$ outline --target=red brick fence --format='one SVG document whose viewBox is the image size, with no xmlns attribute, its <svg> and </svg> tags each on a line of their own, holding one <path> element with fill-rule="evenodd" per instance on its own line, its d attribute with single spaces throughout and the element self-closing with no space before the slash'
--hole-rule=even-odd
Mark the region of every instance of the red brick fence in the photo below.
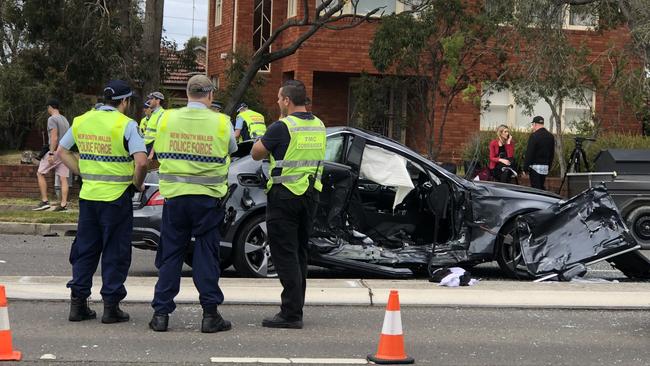
<svg viewBox="0 0 650 366">
<path fill-rule="evenodd" d="M 39 191 L 36 174 L 39 165 L 0 165 L 0 197 L 34 198 L 37 199 L 41 197 Z M 55 199 L 54 182 L 54 173 L 50 172 L 46 176 L 48 184 L 48 195 L 51 199 Z M 77 197 L 79 189 L 78 184 L 74 184 L 69 193 L 71 197 Z"/>
</svg>

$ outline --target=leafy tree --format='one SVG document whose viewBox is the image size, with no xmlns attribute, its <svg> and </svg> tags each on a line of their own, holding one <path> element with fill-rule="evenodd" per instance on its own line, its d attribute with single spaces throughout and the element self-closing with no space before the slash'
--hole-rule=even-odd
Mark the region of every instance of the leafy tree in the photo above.
<svg viewBox="0 0 650 366">
<path fill-rule="evenodd" d="M 388 75 L 376 76 L 363 73 L 358 80 L 353 80 L 351 86 L 355 102 L 351 107 L 351 122 L 355 127 L 359 127 L 392 137 L 397 140 L 403 138 L 401 130 L 405 128 L 410 117 L 419 110 L 419 99 L 414 97 L 418 90 L 417 83 L 421 82 L 418 76 L 409 77 Z"/>
<path fill-rule="evenodd" d="M 8 0 L 0 2 L 2 55 L 0 61 L 0 106 L 3 106 L 0 116 L 4 129 L 0 142 L 4 146 L 15 148 L 21 145 L 23 137 L 30 127 L 44 124 L 44 104 L 48 97 L 55 96 L 61 100 L 66 115 L 71 118 L 87 110 L 97 93 L 109 78 L 123 78 L 131 81 L 140 80 L 143 67 L 139 44 L 142 32 L 142 19 L 137 0 L 117 0 L 109 2 L 82 0 Z"/>
<path fill-rule="evenodd" d="M 239 85 L 230 93 L 225 109 L 226 114 L 232 114 L 238 103 L 244 96 L 249 86 L 256 76 L 261 67 L 275 61 L 294 54 L 302 44 L 320 30 L 324 28 L 332 30 L 340 30 L 353 28 L 361 24 L 379 12 L 384 8 L 380 6 L 368 12 L 363 16 L 356 15 L 357 0 L 324 0 L 316 1 L 317 5 L 313 8 L 314 0 L 301 0 L 303 12 L 301 17 L 290 18 L 273 30 L 271 34 L 253 54 L 241 78 Z M 278 45 L 276 42 L 287 30 L 298 29 L 298 35 L 294 41 Z M 343 14 L 342 10 L 348 1 L 352 3 L 354 11 L 350 14 Z M 271 52 L 271 45 L 275 46 Z"/>
<path fill-rule="evenodd" d="M 511 1 L 493 1 L 496 10 L 493 16 L 512 30 L 510 40 L 516 61 L 510 68 L 507 77 L 501 85 L 509 88 L 514 93 L 516 102 L 526 107 L 530 113 L 538 100 L 544 100 L 551 110 L 550 129 L 556 136 L 556 156 L 562 156 L 564 141 L 562 137 L 565 127 L 562 118 L 563 104 L 568 101 L 591 105 L 588 90 L 598 90 L 607 99 L 611 90 L 620 89 L 625 84 L 638 84 L 641 79 L 639 74 L 633 71 L 634 67 L 632 60 L 635 56 L 626 52 L 626 48 L 611 43 L 607 50 L 597 55 L 584 43 L 577 44 L 571 40 L 563 26 L 568 3 L 584 14 L 590 14 L 600 21 L 594 25 L 596 32 L 621 25 L 620 15 L 612 6 L 615 1 L 584 1 L 540 0 L 536 1 L 526 0 L 518 1 L 516 9 Z M 600 129 L 600 116 L 593 114 L 593 128 L 585 130 L 585 124 L 581 126 L 583 131 L 597 134 Z M 566 170 L 566 160 L 560 159 L 560 174 L 564 174 Z M 603 79 L 606 70 L 612 76 L 608 79 Z M 636 81 L 628 76 L 637 76 Z M 637 103 L 633 98 L 629 102 Z"/>
<path fill-rule="evenodd" d="M 460 96 L 474 100 L 478 96 L 479 84 L 485 80 L 499 80 L 505 72 L 506 53 L 502 48 L 501 33 L 496 22 L 484 14 L 480 5 L 459 0 L 437 1 L 421 1 L 417 18 L 405 13 L 384 17 L 371 45 L 370 57 L 378 71 L 407 77 L 415 75 L 420 76 L 419 81 L 412 84 L 419 89 L 416 93 L 425 122 L 422 127 L 426 136 L 428 155 L 433 158 L 437 156 L 443 144 L 445 125 L 454 100 Z M 442 114 L 438 114 L 438 107 L 442 107 Z"/>
<path fill-rule="evenodd" d="M 249 48 L 243 47 L 239 47 L 236 52 L 228 54 L 227 62 L 229 67 L 225 72 L 225 87 L 217 91 L 215 98 L 220 101 L 229 101 L 234 99 L 233 95 L 239 87 L 246 75 L 247 70 L 249 69 L 252 52 Z M 250 83 L 249 87 L 245 91 L 244 95 L 237 99 L 247 104 L 252 109 L 265 115 L 268 120 L 273 120 L 276 116 L 269 115 L 265 109 L 261 96 L 261 90 L 264 84 L 264 79 L 260 77 L 255 77 Z M 226 113 L 234 117 L 235 113 L 233 106 L 233 111 Z"/>
</svg>

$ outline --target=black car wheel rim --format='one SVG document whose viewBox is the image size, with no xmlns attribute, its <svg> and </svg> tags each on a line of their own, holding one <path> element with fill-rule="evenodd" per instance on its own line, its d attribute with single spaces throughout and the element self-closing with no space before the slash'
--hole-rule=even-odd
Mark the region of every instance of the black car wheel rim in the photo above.
<svg viewBox="0 0 650 366">
<path fill-rule="evenodd" d="M 276 277 L 277 275 L 272 261 L 270 249 L 268 245 L 268 239 L 266 222 L 262 221 L 249 230 L 245 238 L 244 245 L 244 253 L 247 264 L 251 270 L 261 277 Z"/>
<path fill-rule="evenodd" d="M 641 240 L 650 240 L 650 215 L 645 215 L 636 220 L 634 227 L 635 232 Z"/>
<path fill-rule="evenodd" d="M 516 232 L 516 227 L 514 224 L 511 230 L 505 233 L 502 239 L 503 250 L 501 251 L 503 260 L 515 275 L 518 275 L 526 272 L 526 267 L 521 249 Z"/>
</svg>

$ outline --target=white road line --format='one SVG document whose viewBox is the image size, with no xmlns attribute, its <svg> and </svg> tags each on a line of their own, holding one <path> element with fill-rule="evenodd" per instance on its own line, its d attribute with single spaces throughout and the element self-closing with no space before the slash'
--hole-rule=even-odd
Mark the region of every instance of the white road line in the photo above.
<svg viewBox="0 0 650 366">
<path fill-rule="evenodd" d="M 364 359 L 360 359 L 328 358 L 290 358 L 292 363 L 303 364 L 336 364 L 343 365 L 364 364 L 368 364 L 368 361 Z"/>
<path fill-rule="evenodd" d="M 256 363 L 285 364 L 289 364 L 292 362 L 287 358 L 267 358 L 245 357 L 213 357 L 210 359 L 212 363 L 221 363 L 219 364 L 228 363 Z"/>
<path fill-rule="evenodd" d="M 317 364 L 340 365 L 353 365 L 368 364 L 368 361 L 364 359 L 329 358 L 272 358 L 250 357 L 212 357 L 210 362 L 222 364 L 231 363 L 239 363 L 252 364 L 256 363 L 273 364 Z"/>
</svg>

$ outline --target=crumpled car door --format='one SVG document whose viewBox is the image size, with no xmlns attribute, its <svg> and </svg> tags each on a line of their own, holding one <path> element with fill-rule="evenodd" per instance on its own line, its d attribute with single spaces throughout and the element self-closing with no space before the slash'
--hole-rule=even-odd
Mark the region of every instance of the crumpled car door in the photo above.
<svg viewBox="0 0 650 366">
<path fill-rule="evenodd" d="M 545 209 L 517 217 L 517 235 L 520 242 L 523 258 L 528 270 L 532 275 L 537 276 L 553 273 L 561 273 L 579 263 L 586 263 L 639 246 L 629 232 L 616 206 L 604 187 L 596 187 L 585 191 L 567 201 L 561 201 Z"/>
</svg>

